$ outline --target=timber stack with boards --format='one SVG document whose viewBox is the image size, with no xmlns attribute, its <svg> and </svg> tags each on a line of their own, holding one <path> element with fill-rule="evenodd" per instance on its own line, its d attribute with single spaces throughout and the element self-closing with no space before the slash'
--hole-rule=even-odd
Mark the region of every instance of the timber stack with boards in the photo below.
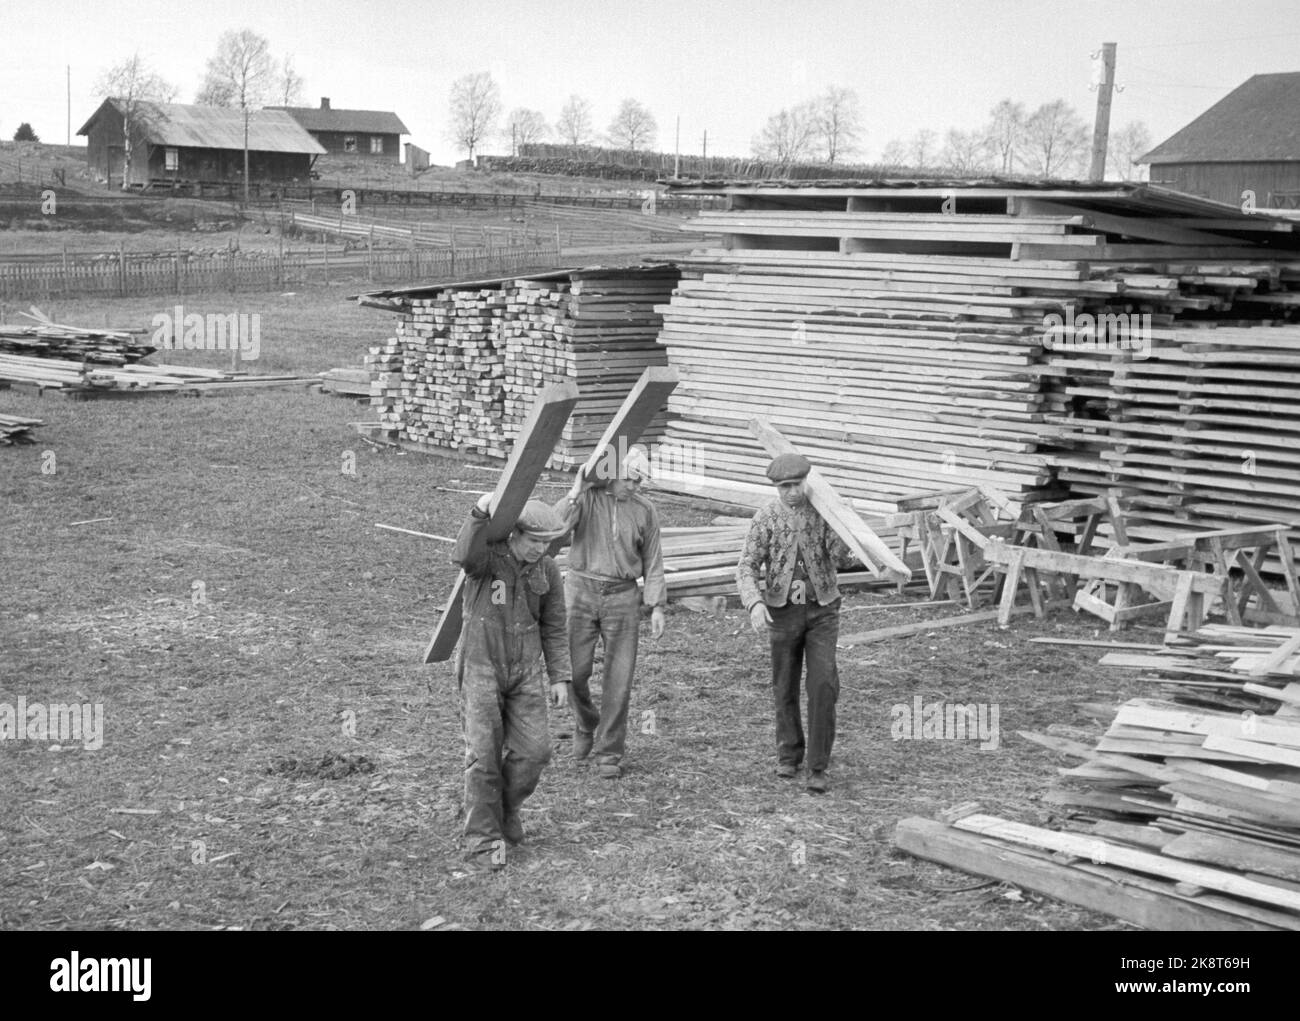
<svg viewBox="0 0 1300 1021">
<path fill-rule="evenodd" d="M 1018 501 L 1058 500 L 1120 491 L 1140 514 L 1130 519 L 1130 541 L 1162 541 L 1190 530 L 1279 522 L 1300 538 L 1300 241 L 1295 222 L 1142 185 L 977 181 L 799 182 L 669 184 L 678 192 L 726 196 L 729 208 L 690 220 L 686 229 L 723 235 L 722 246 L 697 248 L 682 264 L 683 279 L 666 305 L 660 338 L 683 382 L 670 400 L 669 441 L 701 445 L 710 476 L 696 493 L 753 507 L 768 498 L 763 455 L 746 430 L 749 419 L 764 415 L 811 458 L 838 491 L 867 513 L 888 514 L 905 493 L 992 484 Z"/>
<path fill-rule="evenodd" d="M 564 270 L 530 277 L 429 285 L 363 295 L 360 302 L 398 313 L 396 336 L 369 354 L 372 404 L 379 408 L 380 430 L 400 442 L 504 459 L 535 395 L 547 385 L 568 381 L 578 384 L 582 398 L 565 428 L 550 467 L 575 469 L 590 457 L 602 430 L 646 367 L 667 365 L 667 353 L 656 341 L 661 318 L 654 308 L 668 299 L 679 275 L 671 266 L 638 266 L 619 269 Z M 665 415 L 661 412 L 641 436 L 649 444 L 663 437 Z"/>
</svg>

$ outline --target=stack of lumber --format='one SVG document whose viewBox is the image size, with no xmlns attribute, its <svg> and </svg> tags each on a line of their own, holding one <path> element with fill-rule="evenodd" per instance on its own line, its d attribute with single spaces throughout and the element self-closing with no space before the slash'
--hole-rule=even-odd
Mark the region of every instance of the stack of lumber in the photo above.
<svg viewBox="0 0 1300 1021">
<path fill-rule="evenodd" d="M 31 433 L 32 428 L 45 424 L 40 420 L 0 414 L 0 444 L 11 445 L 22 443 L 31 443 L 35 441 Z"/>
<path fill-rule="evenodd" d="M 919 820 L 901 823 L 896 841 L 908 850 L 979 873 L 992 875 L 1156 928 L 1300 928 L 1300 731 L 1300 628 L 1207 626 L 1185 637 L 1180 647 L 1137 646 L 1107 655 L 1102 664 L 1146 670 L 1163 697 L 1131 699 L 1118 710 L 1088 705 L 1082 709 L 1110 723 L 1101 740 L 1079 740 L 1054 734 L 1022 735 L 1082 764 L 1059 770 L 1068 785 L 1049 791 L 1046 800 L 1061 811 L 1067 834 L 977 815 L 953 822 L 954 827 L 981 836 L 979 845 Z M 1112 900 L 1092 881 L 1100 876 L 1126 897 Z"/>
<path fill-rule="evenodd" d="M 677 279 L 677 271 L 659 266 L 606 270 L 573 270 L 527 278 L 377 292 L 361 300 L 398 312 L 397 337 L 370 349 L 371 399 L 379 411 L 381 427 L 403 441 L 503 459 L 535 395 L 546 385 L 567 381 L 578 383 L 582 397 L 549 464 L 556 468 L 576 468 L 590 456 L 604 426 L 646 367 L 666 364 L 666 352 L 655 341 L 662 320 L 654 308 L 668 297 Z M 664 435 L 665 417 L 662 412 L 642 434 L 642 443 L 654 443 Z"/>
<path fill-rule="evenodd" d="M 368 396 L 370 392 L 370 370 L 364 365 L 358 368 L 338 367 L 317 374 L 322 383 L 322 392 L 353 396 Z"/>
<path fill-rule="evenodd" d="M 32 388 L 40 391 L 51 390 L 62 395 L 79 398 L 171 393 L 219 393 L 266 387 L 317 383 L 317 379 L 286 375 L 252 375 L 180 365 L 136 363 L 117 366 L 74 360 L 0 354 L 0 385 Z"/>
<path fill-rule="evenodd" d="M 13 354 L 22 356 L 80 360 L 100 364 L 124 365 L 137 361 L 153 352 L 155 348 L 142 341 L 143 330 L 116 330 L 84 328 L 53 323 L 33 307 L 32 314 L 19 313 L 34 320 L 36 325 L 0 325 L 0 353 Z"/>
<path fill-rule="evenodd" d="M 1116 487 L 1152 508 L 1151 523 L 1132 538 L 1160 540 L 1170 532 L 1280 519 L 1300 529 L 1300 475 L 1292 451 L 1300 434 L 1300 327 L 1288 326 L 1300 302 L 1300 236 L 1291 222 L 1150 187 L 950 182 L 701 184 L 678 190 L 728 197 L 729 210 L 700 215 L 686 229 L 724 235 L 724 245 L 694 250 L 665 316 L 661 339 L 683 380 L 670 402 L 670 440 L 701 442 L 714 466 L 710 495 L 754 505 L 766 459 L 744 433 L 747 419 L 763 413 L 813 459 L 840 492 L 877 514 L 904 493 L 992 483 L 1015 499 L 1029 501 L 1091 495 Z M 1082 322 L 1103 315 L 1100 345 Z"/>
</svg>

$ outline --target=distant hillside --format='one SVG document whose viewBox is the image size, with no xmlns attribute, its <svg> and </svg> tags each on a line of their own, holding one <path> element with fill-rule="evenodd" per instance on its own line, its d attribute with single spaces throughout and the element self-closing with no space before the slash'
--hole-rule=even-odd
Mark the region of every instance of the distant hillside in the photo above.
<svg viewBox="0 0 1300 1021">
<path fill-rule="evenodd" d="M 0 186 L 22 184 L 68 187 L 87 190 L 97 187 L 87 167 L 85 147 L 33 142 L 0 141 Z"/>
</svg>

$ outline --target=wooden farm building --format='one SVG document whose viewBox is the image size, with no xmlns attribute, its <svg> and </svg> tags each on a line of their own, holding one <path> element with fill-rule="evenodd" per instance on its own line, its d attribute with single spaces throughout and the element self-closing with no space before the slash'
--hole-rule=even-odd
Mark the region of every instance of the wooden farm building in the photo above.
<svg viewBox="0 0 1300 1021">
<path fill-rule="evenodd" d="M 160 182 L 230 182 L 242 180 L 244 171 L 245 123 L 242 110 L 207 106 L 139 102 L 133 129 L 131 185 L 142 186 Z M 309 181 L 313 162 L 326 151 L 288 114 L 279 110 L 255 110 L 248 113 L 249 174 L 252 181 Z M 96 175 L 112 185 L 121 185 L 124 161 L 123 110 L 117 99 L 107 98 L 77 133 L 87 137 L 87 164 Z"/>
<path fill-rule="evenodd" d="M 1256 208 L 1294 209 L 1300 207 L 1300 72 L 1255 75 L 1178 132 L 1136 161 L 1149 164 L 1151 184 L 1242 207 L 1245 192 L 1253 193 Z"/>
<path fill-rule="evenodd" d="M 396 163 L 401 163 L 400 136 L 410 133 L 398 116 L 394 112 L 332 109 L 329 97 L 322 97 L 320 107 L 270 107 L 290 114 L 328 153 L 356 156 L 366 159 Z"/>
</svg>

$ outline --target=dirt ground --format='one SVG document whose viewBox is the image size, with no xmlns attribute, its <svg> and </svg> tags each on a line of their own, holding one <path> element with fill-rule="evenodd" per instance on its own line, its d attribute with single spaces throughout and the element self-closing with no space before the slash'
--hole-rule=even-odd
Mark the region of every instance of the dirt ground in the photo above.
<svg viewBox="0 0 1300 1021">
<path fill-rule="evenodd" d="M 102 704 L 102 748 L 28 740 L 0 742 L 0 929 L 702 929 L 1047 930 L 1128 928 L 1115 920 L 914 859 L 891 848 L 897 821 L 975 799 L 995 814 L 1036 824 L 1051 818 L 1043 796 L 1061 762 L 1016 734 L 1057 724 L 1090 727 L 1077 702 L 1119 702 L 1139 691 L 1132 676 L 1098 668 L 1099 652 L 1028 643 L 1033 635 L 1090 636 L 1097 622 L 1065 612 L 1000 631 L 989 623 L 840 651 L 842 690 L 830 793 L 819 798 L 773 775 L 773 728 L 767 654 L 738 610 L 715 618 L 673 608 L 662 640 L 642 639 L 626 777 L 611 783 L 572 763 L 564 713 L 552 719 L 555 756 L 523 817 L 530 835 L 503 875 L 467 874 L 458 855 L 462 747 L 450 666 L 418 662 L 454 576 L 447 543 L 379 530 L 376 522 L 448 536 L 495 473 L 459 460 L 374 449 L 348 426 L 372 413 L 343 398 L 289 390 L 199 399 L 174 397 L 85 402 L 0 390 L 0 412 L 42 418 L 35 446 L 0 448 L 0 702 Z M 204 298 L 204 309 L 261 310 L 263 360 L 252 371 L 310 371 L 358 363 L 366 343 L 388 334 L 387 316 L 346 304 L 339 292 Z M 997 705 L 1000 731 L 995 749 L 970 741 L 894 739 L 894 710 L 918 697 Z M 845 632 L 950 614 L 887 606 L 895 596 L 855 594 L 845 602 Z M 59 321 L 145 326 L 162 302 L 59 303 Z M 709 514 L 664 500 L 666 525 L 706 523 Z M 541 494 L 558 497 L 567 482 L 550 476 Z M 220 353 L 167 352 L 205 364 Z"/>
</svg>

